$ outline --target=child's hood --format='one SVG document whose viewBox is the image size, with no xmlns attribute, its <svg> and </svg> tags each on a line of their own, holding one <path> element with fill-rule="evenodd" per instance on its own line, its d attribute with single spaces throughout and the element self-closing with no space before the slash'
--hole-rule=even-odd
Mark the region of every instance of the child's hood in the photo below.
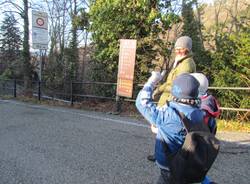
<svg viewBox="0 0 250 184">
<path fill-rule="evenodd" d="M 212 95 L 208 95 L 208 96 L 201 97 L 201 108 L 202 110 L 206 110 L 210 115 L 216 118 L 217 117 L 220 115 L 220 111 L 218 102 Z"/>
</svg>

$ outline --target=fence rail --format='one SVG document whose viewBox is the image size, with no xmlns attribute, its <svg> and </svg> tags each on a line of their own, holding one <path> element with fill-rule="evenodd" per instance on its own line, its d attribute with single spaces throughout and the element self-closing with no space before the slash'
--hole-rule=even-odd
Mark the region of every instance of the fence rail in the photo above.
<svg viewBox="0 0 250 184">
<path fill-rule="evenodd" d="M 82 82 L 69 82 L 64 84 L 68 86 L 68 89 L 62 88 L 60 90 L 52 89 L 47 86 L 45 82 L 33 81 L 32 84 L 34 85 L 32 89 L 33 96 L 37 96 L 38 100 L 44 99 L 59 100 L 66 102 L 70 102 L 72 106 L 74 102 L 81 101 L 80 97 L 81 98 L 88 98 L 101 99 L 112 100 L 116 101 L 117 105 L 117 109 L 119 109 L 119 99 L 116 95 L 116 89 L 117 83 L 109 82 L 84 81 Z M 7 90 L 8 90 L 7 94 L 10 95 L 10 90 L 13 97 L 16 97 L 24 92 L 24 88 L 23 86 L 24 80 L 13 80 L 9 79 L 5 80 L 1 79 L 0 82 L 0 94 Z M 92 89 L 86 85 L 110 86 L 112 86 L 107 88 L 111 90 L 110 95 L 106 96 L 93 94 L 79 93 L 79 91 L 88 91 Z M 250 87 L 209 87 L 209 89 L 216 90 L 243 90 L 250 91 Z M 221 110 L 230 111 L 235 111 L 250 112 L 250 109 L 246 108 L 219 107 Z M 123 98 L 124 101 L 135 102 L 135 99 L 131 98 Z M 138 87 L 140 88 L 144 85 L 140 84 L 134 84 L 134 87 Z M 91 91 L 96 91 L 101 92 L 101 90 L 95 89 Z M 75 90 L 80 87 L 80 90 Z"/>
<path fill-rule="evenodd" d="M 208 89 L 212 89 L 223 90 L 249 90 L 250 92 L 250 87 L 208 87 Z"/>
</svg>

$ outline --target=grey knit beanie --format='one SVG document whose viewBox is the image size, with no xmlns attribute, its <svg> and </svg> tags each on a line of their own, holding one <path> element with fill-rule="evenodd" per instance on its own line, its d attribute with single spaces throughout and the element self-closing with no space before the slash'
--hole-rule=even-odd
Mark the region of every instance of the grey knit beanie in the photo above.
<svg viewBox="0 0 250 184">
<path fill-rule="evenodd" d="M 174 80 L 172 85 L 171 94 L 175 97 L 179 99 L 196 99 L 198 96 L 198 89 L 200 84 L 199 83 L 196 79 L 196 78 L 191 75 L 187 73 L 185 73 L 177 76 Z"/>
<path fill-rule="evenodd" d="M 175 44 L 175 48 L 178 47 L 185 48 L 189 50 L 190 52 L 192 49 L 192 39 L 188 36 L 183 36 L 179 38 L 178 38 Z"/>
</svg>

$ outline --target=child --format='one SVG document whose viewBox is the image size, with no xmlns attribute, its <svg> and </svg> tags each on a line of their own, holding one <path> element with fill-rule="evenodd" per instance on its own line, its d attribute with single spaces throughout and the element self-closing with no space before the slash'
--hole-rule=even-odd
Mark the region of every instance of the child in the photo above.
<svg viewBox="0 0 250 184">
<path fill-rule="evenodd" d="M 191 75 L 195 77 L 199 82 L 200 84 L 199 91 L 199 95 L 198 95 L 201 100 L 201 104 L 200 108 L 204 111 L 205 115 L 204 116 L 204 121 L 208 126 L 210 130 L 210 132 L 214 134 L 215 136 L 217 129 L 216 119 L 220 114 L 219 106 L 218 102 L 214 96 L 207 94 L 207 92 L 209 84 L 207 77 L 204 74 L 200 73 L 192 73 Z"/>
<path fill-rule="evenodd" d="M 177 76 L 173 82 L 171 92 L 173 99 L 161 107 L 156 107 L 152 100 L 152 93 L 154 89 L 157 84 L 161 79 L 161 74 L 158 72 L 152 72 L 152 74 L 138 95 L 136 101 L 136 107 L 140 112 L 152 125 L 156 125 L 158 129 L 156 137 L 155 152 L 156 162 L 162 172 L 158 180 L 157 184 L 171 183 L 171 174 L 169 165 L 168 156 L 176 152 L 180 149 L 184 142 L 186 132 L 182 122 L 179 116 L 176 112 L 176 110 L 183 113 L 192 123 L 203 123 L 203 111 L 199 107 L 198 93 L 199 83 L 192 75 L 186 73 L 181 75 Z"/>
</svg>

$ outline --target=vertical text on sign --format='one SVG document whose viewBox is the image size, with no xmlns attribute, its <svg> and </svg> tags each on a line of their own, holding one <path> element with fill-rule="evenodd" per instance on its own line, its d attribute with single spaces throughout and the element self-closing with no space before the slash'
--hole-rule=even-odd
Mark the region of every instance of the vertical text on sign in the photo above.
<svg viewBox="0 0 250 184">
<path fill-rule="evenodd" d="M 134 72 L 135 61 L 136 51 L 136 40 L 130 39 L 122 39 L 121 38 L 120 43 L 119 61 L 118 70 L 117 91 L 117 95 L 122 96 L 128 97 L 132 97 L 133 86 Z"/>
</svg>

